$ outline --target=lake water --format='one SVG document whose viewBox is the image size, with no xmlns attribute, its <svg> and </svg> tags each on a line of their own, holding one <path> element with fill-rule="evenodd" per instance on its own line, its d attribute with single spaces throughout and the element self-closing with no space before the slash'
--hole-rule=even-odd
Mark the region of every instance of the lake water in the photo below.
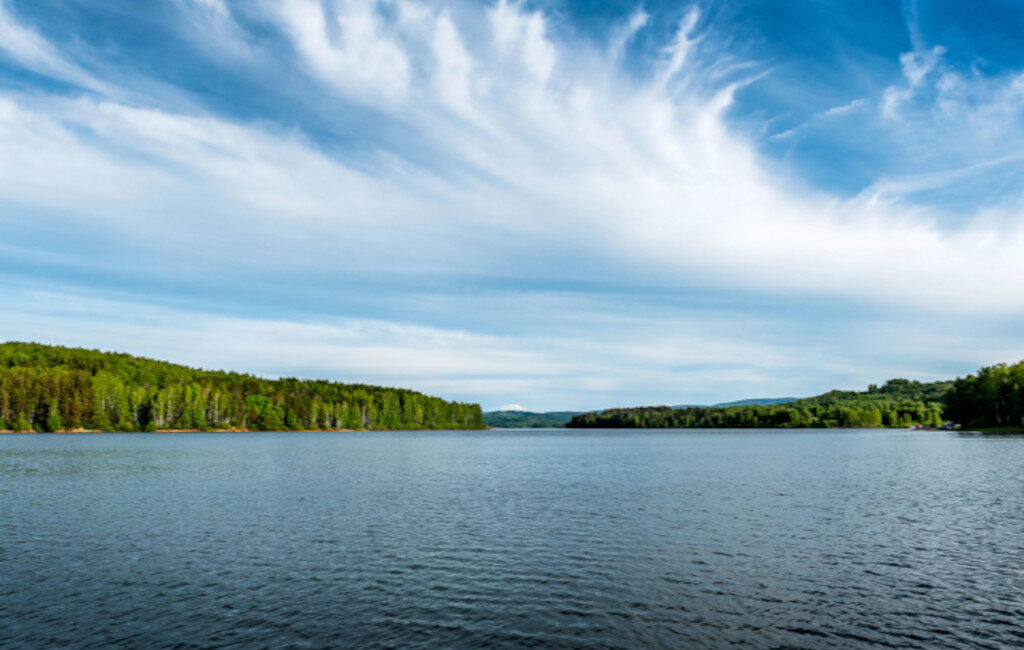
<svg viewBox="0 0 1024 650">
<path fill-rule="evenodd" d="M 0 435 L 0 647 L 267 648 L 725 647 L 1020 647 L 1024 638 L 1024 439 L 971 437 L 942 432 L 880 431 L 775 432 L 497 431 L 496 432 Z"/>
</svg>

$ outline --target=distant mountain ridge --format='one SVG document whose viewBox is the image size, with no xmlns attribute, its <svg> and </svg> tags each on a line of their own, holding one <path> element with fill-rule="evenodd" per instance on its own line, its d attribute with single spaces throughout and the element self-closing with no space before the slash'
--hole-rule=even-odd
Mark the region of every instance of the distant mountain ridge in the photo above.
<svg viewBox="0 0 1024 650">
<path fill-rule="evenodd" d="M 758 406 L 784 404 L 796 401 L 801 398 L 791 397 L 784 397 L 782 398 L 755 398 L 718 403 L 710 405 L 689 404 L 672 406 L 673 409 L 697 408 L 725 408 L 735 406 L 749 406 L 751 405 Z"/>
<path fill-rule="evenodd" d="M 492 411 L 483 413 L 483 421 L 486 426 L 494 428 L 562 428 L 576 415 L 583 413 L 583 411 L 562 411 L 542 412 L 520 411 Z"/>
<path fill-rule="evenodd" d="M 562 428 L 575 416 L 583 414 L 587 411 L 562 411 L 538 412 L 519 410 L 497 410 L 483 413 L 483 420 L 485 425 L 492 428 Z M 682 405 L 670 407 L 676 409 L 695 408 L 722 408 L 734 406 L 753 405 L 772 405 L 783 404 L 797 400 L 798 398 L 784 397 L 786 398 L 758 398 L 715 404 L 710 406 L 694 405 Z"/>
</svg>

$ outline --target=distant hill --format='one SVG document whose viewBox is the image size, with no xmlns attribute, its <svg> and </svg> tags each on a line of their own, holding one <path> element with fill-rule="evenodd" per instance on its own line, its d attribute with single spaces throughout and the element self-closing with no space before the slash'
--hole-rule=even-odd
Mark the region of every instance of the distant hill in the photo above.
<svg viewBox="0 0 1024 650">
<path fill-rule="evenodd" d="M 558 428 L 565 427 L 573 417 L 586 412 L 580 411 L 567 411 L 535 412 L 515 410 L 501 410 L 483 413 L 483 420 L 485 425 L 494 428 Z M 759 405 L 767 405 L 780 404 L 793 401 L 798 398 L 760 398 L 717 404 L 713 407 L 723 407 L 754 404 Z M 691 408 L 696 405 L 680 405 L 671 407 L 677 409 Z"/>
<path fill-rule="evenodd" d="M 666 406 L 622 408 L 575 415 L 566 427 L 648 428 L 762 428 L 827 427 L 897 427 L 913 425 L 938 425 L 943 423 L 944 400 L 954 385 L 952 381 L 922 382 L 894 378 L 882 386 L 870 385 L 866 391 L 832 391 L 814 397 L 799 399 L 779 398 L 767 400 L 747 400 L 708 407 L 692 407 L 675 408 Z"/>
<path fill-rule="evenodd" d="M 676 409 L 695 408 L 699 407 L 708 408 L 723 408 L 735 406 L 760 405 L 770 405 L 783 404 L 795 401 L 799 399 L 794 397 L 785 397 L 783 398 L 757 398 L 718 403 L 709 406 L 692 404 L 671 406 L 671 408 Z"/>
<path fill-rule="evenodd" d="M 534 412 L 524 411 L 493 411 L 483 413 L 483 421 L 485 425 L 494 428 L 558 428 L 563 427 L 574 417 L 582 412 L 575 411 Z"/>
</svg>

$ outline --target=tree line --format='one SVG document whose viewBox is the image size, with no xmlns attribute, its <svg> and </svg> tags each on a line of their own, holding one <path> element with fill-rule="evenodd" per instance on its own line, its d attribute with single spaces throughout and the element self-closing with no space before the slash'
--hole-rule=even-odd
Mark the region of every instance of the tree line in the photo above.
<svg viewBox="0 0 1024 650">
<path fill-rule="evenodd" d="M 796 400 L 784 404 L 673 408 L 668 406 L 619 408 L 577 415 L 565 426 L 579 428 L 824 428 L 841 427 L 872 428 L 876 427 L 939 426 L 944 422 L 945 397 L 952 387 L 954 382 L 920 382 L 903 379 L 894 379 L 881 386 L 871 385 L 867 391 L 833 391 L 814 397 Z"/>
<path fill-rule="evenodd" d="M 956 379 L 946 399 L 947 407 L 947 415 L 950 419 L 972 428 L 1003 427 L 1024 427 L 1024 361 L 1013 364 L 999 364 L 981 368 L 975 374 Z"/>
<path fill-rule="evenodd" d="M 148 431 L 166 429 L 317 430 L 366 429 L 483 429 L 482 411 L 477 404 L 453 402 L 403 389 L 290 378 L 271 380 L 234 372 L 208 371 L 124 354 L 30 343 L 10 342 L 0 344 L 0 430 L 31 431 L 90 430 L 113 431 Z"/>
</svg>

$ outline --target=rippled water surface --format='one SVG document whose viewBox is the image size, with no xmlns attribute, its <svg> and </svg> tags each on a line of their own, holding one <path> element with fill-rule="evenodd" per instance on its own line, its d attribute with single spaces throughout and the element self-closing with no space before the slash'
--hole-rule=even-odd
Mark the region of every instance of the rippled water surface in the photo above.
<svg viewBox="0 0 1024 650">
<path fill-rule="evenodd" d="M 881 431 L 783 432 L 507 432 L 471 433 L 326 433 L 6 435 L 0 443 L 0 647 L 457 647 L 858 647 L 1010 647 L 1024 645 L 1024 439 L 970 437 L 938 432 Z"/>
</svg>

